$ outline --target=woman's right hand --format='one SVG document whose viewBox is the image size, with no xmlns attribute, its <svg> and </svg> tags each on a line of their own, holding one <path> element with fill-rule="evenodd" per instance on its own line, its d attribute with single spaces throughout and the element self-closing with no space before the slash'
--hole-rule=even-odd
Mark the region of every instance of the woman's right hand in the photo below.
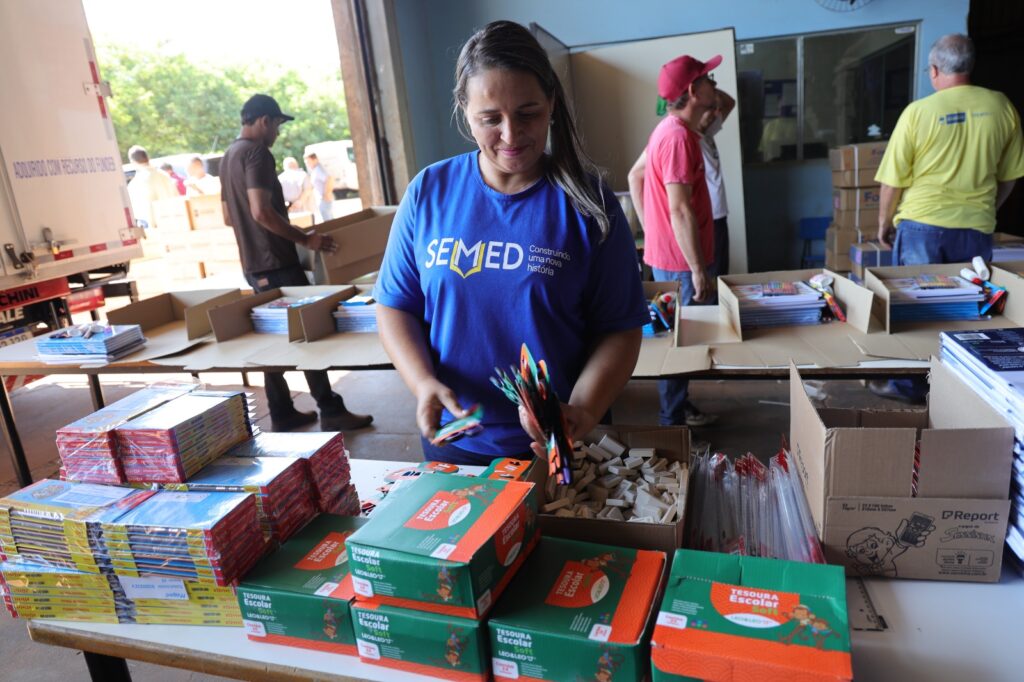
<svg viewBox="0 0 1024 682">
<path fill-rule="evenodd" d="M 429 440 L 433 438 L 440 424 L 440 417 L 442 409 L 446 409 L 457 418 L 465 417 L 467 412 L 459 405 L 456 394 L 450 388 L 434 378 L 430 378 L 421 382 L 417 388 L 416 395 L 417 402 L 416 415 L 417 423 L 423 437 Z"/>
</svg>

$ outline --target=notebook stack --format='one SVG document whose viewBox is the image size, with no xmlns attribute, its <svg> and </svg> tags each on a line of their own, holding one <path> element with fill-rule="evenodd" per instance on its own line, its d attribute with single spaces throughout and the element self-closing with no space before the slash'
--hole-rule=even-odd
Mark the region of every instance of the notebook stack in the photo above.
<svg viewBox="0 0 1024 682">
<path fill-rule="evenodd" d="M 27 560 L 20 556 L 0 562 L 0 589 L 6 610 L 14 618 L 41 618 L 117 624 L 131 621 L 134 617 L 132 605 L 126 598 L 116 576 L 109 573 L 95 574 Z"/>
<path fill-rule="evenodd" d="M 890 321 L 932 321 L 975 320 L 980 319 L 979 306 L 985 299 L 982 287 L 957 276 L 924 274 L 913 277 L 884 280 L 885 286 L 889 289 L 890 301 Z"/>
<path fill-rule="evenodd" d="M 1010 490 L 1011 507 L 1006 540 L 1019 570 L 1024 574 L 1024 349 L 1024 327 L 970 332 L 941 332 L 940 337 L 940 358 L 968 385 L 984 400 L 1003 415 L 1015 432 L 1013 467 Z"/>
<path fill-rule="evenodd" d="M 62 460 L 61 479 L 81 482 L 115 484 L 124 483 L 125 479 L 118 454 L 114 429 L 132 419 L 168 401 L 192 391 L 197 387 L 193 384 L 157 385 L 140 390 L 87 416 L 57 430 L 56 435 L 57 448 Z"/>
<path fill-rule="evenodd" d="M 769 327 L 819 324 L 827 304 L 820 293 L 802 281 L 792 282 L 773 281 L 760 284 L 741 285 L 732 287 L 732 291 L 738 299 L 741 325 L 744 330 Z"/>
<path fill-rule="evenodd" d="M 284 542 L 313 518 L 318 512 L 318 507 L 306 469 L 304 461 L 294 457 L 257 457 L 245 458 L 225 456 L 204 468 L 186 483 L 169 485 L 164 487 L 199 492 L 231 492 L 252 493 L 255 497 L 264 538 L 280 543 Z"/>
<path fill-rule="evenodd" d="M 350 469 L 343 434 L 339 432 L 300 432 L 296 433 L 258 433 L 251 439 L 237 445 L 229 451 L 228 456 L 247 458 L 256 457 L 278 457 L 299 458 L 307 463 L 309 475 L 320 511 L 331 511 L 338 514 L 347 514 L 337 509 L 346 509 L 352 497 L 356 497 L 356 509 L 352 514 L 358 514 L 358 496 L 350 482 Z"/>
<path fill-rule="evenodd" d="M 232 588 L 170 578 L 148 577 L 135 578 L 119 576 L 107 571 L 102 574 L 95 574 L 28 561 L 18 557 L 0 563 L 0 590 L 8 613 L 14 617 L 58 619 L 85 622 L 226 626 L 239 627 L 243 624 Z"/>
<path fill-rule="evenodd" d="M 355 296 L 340 303 L 337 309 L 333 314 L 336 322 L 336 328 L 338 332 L 377 332 L 376 313 L 376 300 L 371 296 L 367 295 Z"/>
<path fill-rule="evenodd" d="M 182 483 L 236 444 L 250 438 L 252 431 L 246 395 L 240 392 L 195 391 L 172 400 L 116 428 L 117 441 L 126 480 L 131 482 L 152 483 Z"/>
<path fill-rule="evenodd" d="M 255 306 L 251 311 L 251 317 L 255 333 L 277 334 L 288 334 L 288 309 L 309 304 L 323 298 L 327 294 L 318 294 L 305 297 L 282 297 L 261 305 Z"/>
<path fill-rule="evenodd" d="M 27 560 L 56 567 L 76 569 L 95 574 L 109 566 L 102 538 L 101 524 L 114 520 L 154 495 L 153 491 L 43 479 L 0 500 L 0 550 L 5 558 L 21 557 Z"/>
<path fill-rule="evenodd" d="M 114 572 L 124 576 L 163 576 L 224 586 L 233 584 L 262 556 L 265 546 L 254 496 L 246 493 L 160 491 L 114 521 L 103 524 L 103 538 Z"/>
<path fill-rule="evenodd" d="M 114 361 L 136 350 L 144 345 L 146 340 L 139 325 L 117 325 L 107 326 L 94 323 L 84 325 L 68 327 L 45 335 L 35 340 L 39 361 L 50 364 L 76 364 Z"/>
</svg>

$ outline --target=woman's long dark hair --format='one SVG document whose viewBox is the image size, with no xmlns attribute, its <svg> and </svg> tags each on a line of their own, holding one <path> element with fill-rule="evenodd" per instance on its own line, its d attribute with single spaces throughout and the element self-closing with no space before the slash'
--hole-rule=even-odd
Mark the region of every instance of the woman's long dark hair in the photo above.
<svg viewBox="0 0 1024 682">
<path fill-rule="evenodd" d="M 554 102 L 550 140 L 550 160 L 546 173 L 550 180 L 568 194 L 579 213 L 594 218 L 599 228 L 602 241 L 610 231 L 610 223 L 599 184 L 600 172 L 583 150 L 575 122 L 568 106 L 563 88 L 544 50 L 535 38 L 525 27 L 511 21 L 494 21 L 475 33 L 463 46 L 456 65 L 453 112 L 461 133 L 470 140 L 474 140 L 466 128 L 465 115 L 467 84 L 470 78 L 484 71 L 496 68 L 529 73 L 536 77 L 546 97 Z"/>
</svg>

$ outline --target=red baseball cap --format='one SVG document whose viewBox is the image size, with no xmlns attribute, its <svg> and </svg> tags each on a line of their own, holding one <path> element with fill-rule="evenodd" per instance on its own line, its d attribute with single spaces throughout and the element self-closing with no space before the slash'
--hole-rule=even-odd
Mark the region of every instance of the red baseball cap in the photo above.
<svg viewBox="0 0 1024 682">
<path fill-rule="evenodd" d="M 692 83 L 702 76 L 706 75 L 719 66 L 722 61 L 722 55 L 716 55 L 706 62 L 702 62 L 688 55 L 683 55 L 663 65 L 659 73 L 658 82 L 658 91 L 660 96 L 667 101 L 671 102 L 678 99 L 689 87 Z"/>
</svg>

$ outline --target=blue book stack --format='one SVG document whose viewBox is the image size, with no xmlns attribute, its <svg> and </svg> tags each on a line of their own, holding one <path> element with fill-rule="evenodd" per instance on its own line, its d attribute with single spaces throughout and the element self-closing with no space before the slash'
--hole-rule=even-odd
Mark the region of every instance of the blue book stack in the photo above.
<svg viewBox="0 0 1024 682">
<path fill-rule="evenodd" d="M 732 286 L 732 290 L 738 299 L 741 325 L 744 330 L 758 328 L 801 325 L 812 325 L 820 323 L 826 302 L 820 293 L 802 281 L 795 282 L 771 282 L 756 284 Z"/>
<path fill-rule="evenodd" d="M 338 332 L 377 332 L 376 313 L 376 301 L 369 295 L 355 296 L 340 303 L 333 315 L 336 322 L 336 328 Z"/>
<path fill-rule="evenodd" d="M 984 303 L 985 297 L 982 287 L 957 276 L 925 275 L 913 277 L 884 280 L 884 284 L 890 290 L 890 320 L 898 322 L 973 320 L 981 319 L 979 312 L 980 305 Z"/>
<path fill-rule="evenodd" d="M 52 364 L 74 364 L 90 362 L 109 362 L 125 356 L 144 345 L 146 340 L 139 325 L 104 325 L 96 323 L 67 327 L 50 333 L 36 339 L 35 343 L 38 356 L 41 361 Z"/>
<path fill-rule="evenodd" d="M 1019 569 L 1024 573 L 1024 327 L 967 332 L 941 332 L 940 337 L 940 358 L 985 401 L 1004 416 L 1015 432 L 1013 470 L 1011 478 L 1011 511 L 1006 541 Z"/>
<path fill-rule="evenodd" d="M 305 297 L 282 297 L 255 307 L 251 310 L 251 317 L 255 333 L 282 334 L 288 334 L 288 309 L 305 305 L 324 298 L 327 294 L 318 294 Z"/>
</svg>

